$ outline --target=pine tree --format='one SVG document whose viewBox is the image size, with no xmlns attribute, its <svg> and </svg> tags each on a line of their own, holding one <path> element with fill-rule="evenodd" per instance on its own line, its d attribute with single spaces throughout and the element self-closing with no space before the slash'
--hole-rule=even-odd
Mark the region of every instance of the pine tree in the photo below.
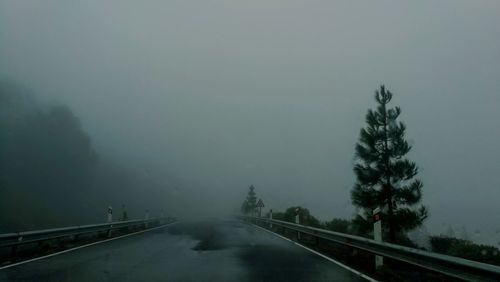
<svg viewBox="0 0 500 282">
<path fill-rule="evenodd" d="M 243 203 L 241 209 L 241 211 L 245 214 L 251 213 L 251 215 L 254 215 L 257 205 L 257 199 L 255 191 L 255 188 L 252 184 L 249 188 L 249 192 L 248 192 L 246 200 Z"/>
<path fill-rule="evenodd" d="M 390 242 L 396 242 L 397 236 L 422 224 L 427 216 L 427 210 L 423 205 L 417 206 L 421 200 L 423 183 L 419 180 L 414 178 L 418 172 L 418 168 L 416 164 L 404 157 L 412 148 L 405 139 L 406 126 L 397 120 L 402 111 L 399 107 L 387 108 L 387 104 L 392 100 L 392 93 L 382 85 L 375 95 L 375 99 L 378 105 L 377 110 L 368 110 L 366 117 L 367 126 L 361 129 L 359 141 L 356 145 L 356 161 L 354 169 L 357 179 L 351 194 L 353 204 L 362 210 L 365 216 L 360 216 L 354 221 L 368 223 L 364 218 L 371 218 L 373 209 L 380 206 L 384 230 L 389 230 L 389 238 Z"/>
</svg>

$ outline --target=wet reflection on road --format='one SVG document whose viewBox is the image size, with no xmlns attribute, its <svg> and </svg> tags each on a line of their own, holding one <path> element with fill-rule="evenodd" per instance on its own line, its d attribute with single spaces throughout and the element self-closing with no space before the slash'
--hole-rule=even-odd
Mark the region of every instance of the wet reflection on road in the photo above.
<svg viewBox="0 0 500 282">
<path fill-rule="evenodd" d="M 97 245 L 45 259 L 17 266 L 0 271 L 0 281 L 250 281 L 364 281 L 362 278 L 316 255 L 296 246 L 292 243 L 239 221 L 230 219 L 209 219 L 211 220 L 181 222 L 166 228 Z"/>
</svg>

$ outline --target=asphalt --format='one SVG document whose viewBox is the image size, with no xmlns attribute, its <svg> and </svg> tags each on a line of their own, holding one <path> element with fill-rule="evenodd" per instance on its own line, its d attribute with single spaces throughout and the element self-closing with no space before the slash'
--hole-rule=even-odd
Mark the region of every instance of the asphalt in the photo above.
<svg viewBox="0 0 500 282">
<path fill-rule="evenodd" d="M 182 222 L 163 228 L 115 240 L 0 270 L 0 281 L 173 281 L 247 281 L 251 282 L 272 281 L 365 281 L 363 278 L 321 257 L 272 234 L 235 220 L 212 219 L 200 221 Z"/>
</svg>

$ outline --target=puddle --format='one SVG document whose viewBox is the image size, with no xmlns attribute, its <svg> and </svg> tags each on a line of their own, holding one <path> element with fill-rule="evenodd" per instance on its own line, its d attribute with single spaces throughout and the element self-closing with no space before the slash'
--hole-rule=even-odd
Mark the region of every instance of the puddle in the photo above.
<svg viewBox="0 0 500 282">
<path fill-rule="evenodd" d="M 169 228 L 168 232 L 173 235 L 180 235 L 189 236 L 195 240 L 200 241 L 191 249 L 197 251 L 210 251 L 228 249 L 227 241 L 223 233 L 215 227 L 215 223 L 209 222 L 193 222 L 191 223 L 182 223 L 177 224 L 171 228 Z"/>
</svg>

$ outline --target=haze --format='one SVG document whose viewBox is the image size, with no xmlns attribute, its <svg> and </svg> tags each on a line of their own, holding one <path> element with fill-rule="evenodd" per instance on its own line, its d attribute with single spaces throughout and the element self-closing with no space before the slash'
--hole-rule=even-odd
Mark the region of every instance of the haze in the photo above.
<svg viewBox="0 0 500 282">
<path fill-rule="evenodd" d="M 30 87 L 41 101 L 67 104 L 76 113 L 98 152 L 162 179 L 172 214 L 186 216 L 227 214 L 238 210 L 250 184 L 255 185 L 257 194 L 270 209 L 281 210 L 293 205 L 302 205 L 322 219 L 350 218 L 355 212 L 350 199 L 350 191 L 355 180 L 352 170 L 355 145 L 368 108 L 374 107 L 373 92 L 383 83 L 395 94 L 393 105 L 401 105 L 409 139 L 414 146 L 410 156 L 421 168 L 419 177 L 424 182 L 423 203 L 429 207 L 428 231 L 435 233 L 462 226 L 471 232 L 477 229 L 485 235 L 479 240 L 495 242 L 499 240 L 500 200 L 500 76 L 500 1 L 360 1 L 222 1 L 0 1 L 0 77 Z"/>
</svg>

